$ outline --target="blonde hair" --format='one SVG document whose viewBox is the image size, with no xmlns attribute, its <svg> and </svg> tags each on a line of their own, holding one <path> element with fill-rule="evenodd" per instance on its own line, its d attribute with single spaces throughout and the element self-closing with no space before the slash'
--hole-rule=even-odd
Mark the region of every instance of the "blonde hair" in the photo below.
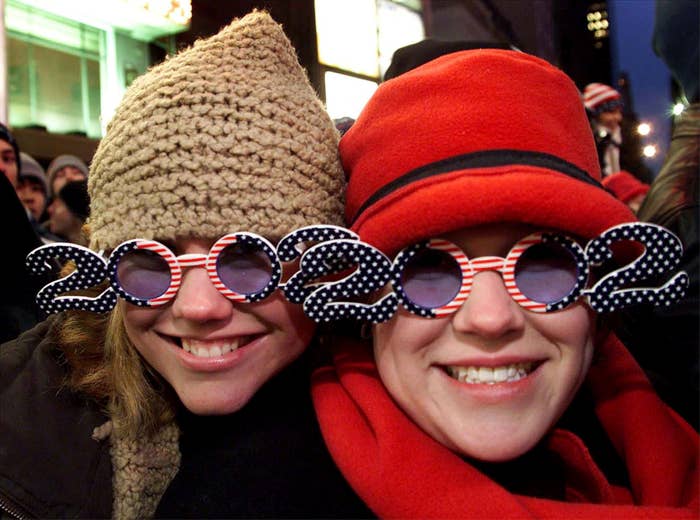
<svg viewBox="0 0 700 520">
<path fill-rule="evenodd" d="M 82 393 L 97 402 L 111 418 L 115 432 L 125 436 L 151 436 L 164 424 L 174 419 L 176 399 L 174 393 L 162 377 L 147 364 L 129 338 L 124 325 L 123 307 L 126 303 L 120 300 L 109 314 L 99 314 L 83 311 L 66 311 L 59 326 L 58 341 L 70 368 L 65 382 L 67 387 L 76 392 Z"/>
</svg>

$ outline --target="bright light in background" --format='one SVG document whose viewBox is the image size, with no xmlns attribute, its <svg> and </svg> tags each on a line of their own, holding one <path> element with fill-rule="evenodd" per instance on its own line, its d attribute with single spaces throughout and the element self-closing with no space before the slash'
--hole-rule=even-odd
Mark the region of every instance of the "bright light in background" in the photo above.
<svg viewBox="0 0 700 520">
<path fill-rule="evenodd" d="M 349 2 L 342 0 L 315 0 L 315 12 L 319 60 L 322 64 L 351 71 L 358 74 L 375 77 L 379 76 L 377 42 L 377 21 L 375 0 L 356 0 Z"/>
<path fill-rule="evenodd" d="M 643 149 L 643 155 L 648 158 L 652 158 L 656 156 L 657 152 L 657 147 L 654 145 L 645 145 Z"/>
<path fill-rule="evenodd" d="M 685 109 L 685 105 L 682 103 L 675 103 L 672 109 L 672 114 L 675 116 L 679 116 Z"/>
<path fill-rule="evenodd" d="M 130 33 L 133 37 L 147 41 L 167 34 L 171 34 L 187 29 L 192 15 L 192 9 L 191 0 L 102 0 L 98 2 L 91 0 L 22 0 L 22 4 L 103 29 L 107 27 L 117 27 Z"/>
<path fill-rule="evenodd" d="M 383 76 L 390 64 L 394 52 L 401 47 L 423 40 L 425 36 L 422 18 L 420 14 L 403 6 L 387 0 L 377 0 L 379 24 L 378 39 L 380 72 Z"/>
<path fill-rule="evenodd" d="M 652 129 L 650 124 L 645 122 L 643 122 L 638 125 L 637 130 L 638 134 L 645 136 L 649 135 Z"/>
<path fill-rule="evenodd" d="M 326 102 L 327 110 L 331 118 L 336 119 L 343 117 L 357 118 L 362 109 L 379 85 L 374 82 L 342 74 L 340 74 L 329 71 L 325 73 L 325 80 Z"/>
</svg>

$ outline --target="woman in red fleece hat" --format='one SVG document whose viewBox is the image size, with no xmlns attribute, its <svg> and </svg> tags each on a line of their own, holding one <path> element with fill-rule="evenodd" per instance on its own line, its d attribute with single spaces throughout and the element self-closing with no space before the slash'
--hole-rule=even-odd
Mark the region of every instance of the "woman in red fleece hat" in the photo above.
<svg viewBox="0 0 700 520">
<path fill-rule="evenodd" d="M 577 89 L 565 74 L 538 58 L 512 51 L 488 49 L 458 52 L 444 56 L 382 84 L 339 146 L 348 181 L 346 220 L 361 240 L 393 259 L 390 289 L 383 289 L 383 311 L 374 315 L 373 350 L 360 341 L 335 339 L 332 363 L 316 371 L 312 390 L 317 414 L 329 449 L 348 481 L 378 516 L 412 518 L 563 518 L 580 517 L 673 518 L 698 516 L 698 435 L 658 398 L 641 369 L 599 316 L 635 301 L 659 305 L 682 292 L 684 274 L 677 274 L 662 287 L 631 289 L 650 264 L 677 256 L 680 244 L 662 228 L 637 224 L 631 210 L 602 187 L 595 146 Z M 645 257 L 624 267 L 624 254 L 631 252 L 629 238 L 645 245 Z M 622 264 L 603 262 L 610 245 L 621 241 Z M 395 311 L 386 303 L 396 298 Z"/>
</svg>

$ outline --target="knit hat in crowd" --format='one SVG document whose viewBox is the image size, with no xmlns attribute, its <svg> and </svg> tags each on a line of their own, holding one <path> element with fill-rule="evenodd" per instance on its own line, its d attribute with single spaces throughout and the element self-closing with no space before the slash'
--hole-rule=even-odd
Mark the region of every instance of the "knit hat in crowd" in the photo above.
<svg viewBox="0 0 700 520">
<path fill-rule="evenodd" d="M 645 195 L 651 187 L 647 184 L 642 182 L 627 171 L 622 170 L 605 177 L 602 181 L 603 186 L 613 193 L 619 199 L 623 202 L 628 203 L 636 197 L 640 195 Z"/>
<path fill-rule="evenodd" d="M 137 238 L 168 240 L 191 236 L 216 238 L 235 231 L 252 231 L 274 240 L 299 227 L 314 224 L 341 224 L 342 218 L 344 178 L 337 151 L 338 133 L 314 91 L 281 27 L 265 12 L 256 11 L 230 24 L 213 37 L 202 40 L 136 79 L 126 92 L 93 158 L 89 180 L 92 211 L 90 220 L 92 249 L 109 249 L 128 239 Z"/>
<path fill-rule="evenodd" d="M 58 192 L 57 197 L 64 202 L 66 206 L 75 216 L 84 221 L 87 219 L 90 213 L 90 199 L 88 193 L 87 180 L 68 181 Z"/>
<path fill-rule="evenodd" d="M 19 176 L 20 180 L 25 179 L 32 179 L 37 181 L 42 187 L 45 196 L 48 195 L 47 177 L 43 168 L 34 158 L 24 152 L 20 152 L 21 175 Z"/>
<path fill-rule="evenodd" d="M 20 154 L 19 147 L 14 137 L 8 128 L 8 127 L 1 123 L 0 124 L 0 140 L 5 141 L 12 146 L 16 158 L 18 177 L 21 173 L 21 167 Z"/>
<path fill-rule="evenodd" d="M 618 91 L 607 85 L 602 83 L 590 83 L 584 88 L 583 95 L 583 99 L 584 105 L 589 112 L 594 115 L 598 115 L 604 112 L 611 111 L 622 107 L 621 95 Z"/>
<path fill-rule="evenodd" d="M 516 222 L 563 230 L 590 239 L 613 225 L 636 220 L 630 209 L 600 185 L 601 172 L 591 130 L 575 84 L 562 72 L 541 59 L 515 51 L 490 49 L 465 51 L 448 54 L 381 84 L 341 142 L 340 152 L 348 178 L 346 220 L 361 238 L 389 254 L 416 241 L 468 227 L 487 223 Z"/>
<path fill-rule="evenodd" d="M 84 161 L 78 157 L 68 154 L 64 154 L 58 156 L 52 160 L 47 169 L 48 182 L 49 190 L 52 191 L 53 181 L 57 173 L 62 169 L 69 166 L 77 169 L 83 173 L 87 179 L 88 175 L 88 168 Z"/>
</svg>

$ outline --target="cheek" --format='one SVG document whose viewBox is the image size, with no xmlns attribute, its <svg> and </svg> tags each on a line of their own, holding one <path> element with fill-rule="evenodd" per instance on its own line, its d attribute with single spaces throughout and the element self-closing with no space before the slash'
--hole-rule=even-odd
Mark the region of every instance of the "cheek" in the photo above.
<svg viewBox="0 0 700 520">
<path fill-rule="evenodd" d="M 316 329 L 316 323 L 305 315 L 301 305 L 293 304 L 287 301 L 279 291 L 272 295 L 269 299 L 263 302 L 256 308 L 256 313 L 261 320 L 266 322 L 276 329 L 283 338 L 284 343 L 308 345 Z"/>
<path fill-rule="evenodd" d="M 375 325 L 373 332 L 373 348 L 376 361 L 381 373 L 391 370 L 396 371 L 400 365 L 405 367 L 407 363 L 424 353 L 429 347 L 443 332 L 450 319 L 428 319 L 419 317 L 400 309 L 394 317 L 387 322 Z"/>
<path fill-rule="evenodd" d="M 539 332 L 559 345 L 582 346 L 591 338 L 595 327 L 594 313 L 585 305 L 578 303 L 565 310 L 548 314 L 539 314 L 531 313 L 532 323 Z"/>
<path fill-rule="evenodd" d="M 535 326 L 546 339 L 556 345 L 558 349 L 567 374 L 576 387 L 583 381 L 590 365 L 594 350 L 593 339 L 595 335 L 596 324 L 595 313 L 584 304 L 577 304 L 568 309 L 548 315 L 538 315 L 534 318 L 536 322 Z"/>
<path fill-rule="evenodd" d="M 152 327 L 157 323 L 158 319 L 164 311 L 160 309 L 154 309 L 139 307 L 132 305 L 123 304 L 123 317 L 125 328 L 129 337 L 134 344 L 141 352 L 143 344 L 142 338 L 151 332 Z"/>
</svg>

